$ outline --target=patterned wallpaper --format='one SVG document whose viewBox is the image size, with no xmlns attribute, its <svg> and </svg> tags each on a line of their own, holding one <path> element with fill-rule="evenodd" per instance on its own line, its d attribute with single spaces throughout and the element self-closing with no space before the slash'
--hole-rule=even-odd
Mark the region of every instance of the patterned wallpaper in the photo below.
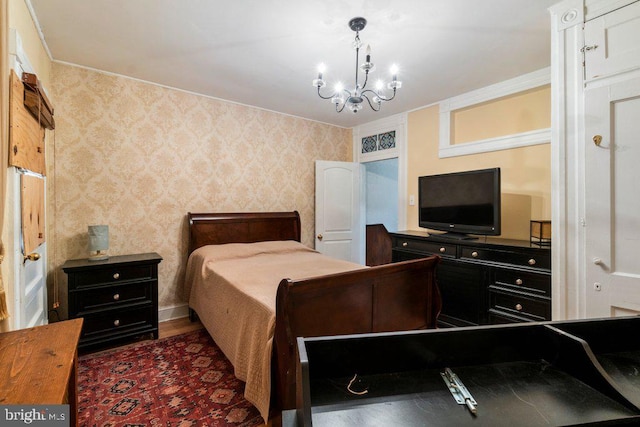
<svg viewBox="0 0 640 427">
<path fill-rule="evenodd" d="M 183 300 L 182 289 L 187 241 L 186 212 L 211 212 L 297 210 L 301 213 L 303 243 L 312 246 L 314 239 L 314 161 L 318 159 L 350 161 L 352 156 L 351 130 L 195 95 L 134 80 L 54 62 L 52 72 L 52 90 L 55 101 L 56 126 L 53 147 L 54 164 L 49 166 L 49 224 L 53 231 L 54 247 L 49 246 L 50 258 L 64 295 L 66 291 L 66 277 L 58 267 L 67 259 L 87 257 L 87 225 L 108 224 L 110 233 L 110 255 L 156 251 L 164 258 L 159 270 L 159 304 L 161 308 L 181 304 Z"/>
</svg>

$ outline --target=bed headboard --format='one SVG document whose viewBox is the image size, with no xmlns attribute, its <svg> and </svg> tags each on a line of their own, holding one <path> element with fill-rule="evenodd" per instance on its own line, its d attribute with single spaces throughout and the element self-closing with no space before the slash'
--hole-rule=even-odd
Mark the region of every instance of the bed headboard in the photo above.
<svg viewBox="0 0 640 427">
<path fill-rule="evenodd" d="M 269 212 L 247 213 L 188 213 L 189 233 L 189 243 L 188 254 L 200 247 L 212 244 L 241 243 L 250 243 L 262 241 L 287 240 L 301 241 L 300 217 L 297 211 L 291 212 Z"/>
</svg>

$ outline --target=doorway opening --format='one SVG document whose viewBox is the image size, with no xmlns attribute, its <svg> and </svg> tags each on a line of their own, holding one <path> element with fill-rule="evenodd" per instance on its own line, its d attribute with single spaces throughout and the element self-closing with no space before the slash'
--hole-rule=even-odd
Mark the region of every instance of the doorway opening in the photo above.
<svg viewBox="0 0 640 427">
<path fill-rule="evenodd" d="M 391 232 L 398 231 L 398 162 L 398 158 L 393 158 L 363 163 L 365 170 L 366 215 L 366 225 L 383 224 L 387 230 Z"/>
</svg>

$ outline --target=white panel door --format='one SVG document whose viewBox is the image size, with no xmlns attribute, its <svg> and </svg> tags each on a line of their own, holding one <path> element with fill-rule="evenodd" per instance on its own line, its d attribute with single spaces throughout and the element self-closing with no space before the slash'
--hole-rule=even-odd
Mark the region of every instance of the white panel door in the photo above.
<svg viewBox="0 0 640 427">
<path fill-rule="evenodd" d="M 46 282 L 46 243 L 41 244 L 36 250 L 28 254 L 24 254 L 24 246 L 22 238 L 21 185 L 20 175 L 25 173 L 32 174 L 31 172 L 10 168 L 14 172 L 13 180 L 14 220 L 14 236 L 15 260 L 14 270 L 15 274 L 14 293 L 14 306 L 12 316 L 12 329 L 23 329 L 48 323 L 47 291 Z"/>
<path fill-rule="evenodd" d="M 640 252 L 640 78 L 585 91 L 585 118 L 586 126 L 585 173 L 586 255 L 587 259 L 586 278 L 586 317 L 595 317 L 640 314 L 640 263 L 638 259 Z"/>
<path fill-rule="evenodd" d="M 45 266 L 46 243 L 45 242 L 29 255 L 34 258 L 24 260 L 22 291 L 20 295 L 22 299 L 22 303 L 18 305 L 20 324 L 16 325 L 18 329 L 27 328 L 48 323 L 47 314 L 47 299 L 45 283 L 46 279 L 44 270 Z"/>
<path fill-rule="evenodd" d="M 316 231 L 315 248 L 324 254 L 337 258 L 363 264 L 365 260 L 365 246 L 364 201 L 360 199 L 365 196 L 361 188 L 362 165 L 356 163 L 325 161 L 316 161 Z"/>
</svg>

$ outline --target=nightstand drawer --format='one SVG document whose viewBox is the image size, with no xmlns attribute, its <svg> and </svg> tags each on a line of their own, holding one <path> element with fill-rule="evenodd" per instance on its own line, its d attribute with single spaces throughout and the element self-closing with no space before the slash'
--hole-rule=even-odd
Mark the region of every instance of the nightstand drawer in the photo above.
<svg viewBox="0 0 640 427">
<path fill-rule="evenodd" d="M 540 274 L 511 270 L 500 269 L 498 267 L 495 271 L 494 283 L 489 287 L 502 287 L 521 292 L 525 292 L 540 296 L 549 297 L 551 296 L 551 276 L 546 274 Z"/>
<path fill-rule="evenodd" d="M 136 282 L 119 285 L 106 286 L 94 288 L 89 290 L 71 291 L 69 297 L 74 300 L 72 306 L 78 311 L 72 315 L 81 315 L 87 311 L 105 309 L 133 303 L 148 301 L 152 302 L 152 287 L 156 285 L 155 281 L 151 282 L 148 281 L 136 283 Z"/>
<path fill-rule="evenodd" d="M 154 327 L 152 321 L 153 317 L 152 313 L 153 307 L 150 303 L 146 305 L 131 307 L 123 309 L 106 310 L 98 313 L 83 315 L 84 321 L 81 342 L 97 337 L 103 337 L 109 334 L 121 334 L 133 329 L 141 329 Z"/>
<path fill-rule="evenodd" d="M 154 278 L 154 274 L 157 268 L 153 265 L 147 264 L 145 265 L 112 265 L 101 268 L 88 271 L 80 271 L 74 274 L 75 280 L 75 287 L 78 288 L 108 283 L 121 282 L 136 280 L 146 280 Z"/>
<path fill-rule="evenodd" d="M 550 254 L 527 253 L 496 250 L 474 247 L 463 247 L 461 250 L 461 258 L 482 261 L 487 261 L 506 264 L 510 264 L 515 266 L 545 269 L 551 269 Z"/>
<path fill-rule="evenodd" d="M 425 252 L 442 256 L 455 257 L 456 255 L 456 245 L 452 244 L 435 242 L 428 242 L 416 239 L 410 239 L 394 238 L 393 245 L 393 249 Z"/>
<path fill-rule="evenodd" d="M 543 321 L 551 319 L 551 309 L 549 300 L 530 298 L 524 296 L 512 294 L 496 292 L 491 291 L 490 294 L 490 312 L 501 313 L 508 315 L 520 317 L 534 321 Z"/>
</svg>

